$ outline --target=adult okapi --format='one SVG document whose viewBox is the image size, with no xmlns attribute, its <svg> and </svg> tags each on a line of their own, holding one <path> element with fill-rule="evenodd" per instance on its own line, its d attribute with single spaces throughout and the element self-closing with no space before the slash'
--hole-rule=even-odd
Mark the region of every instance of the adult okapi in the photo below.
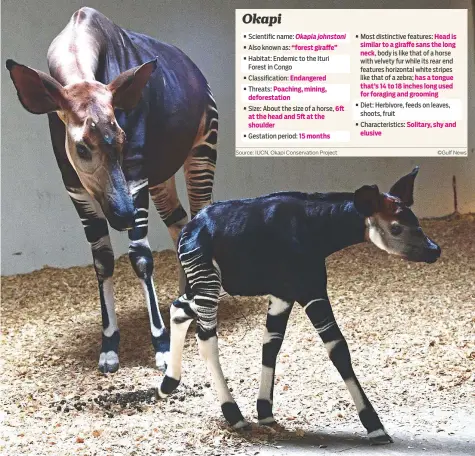
<svg viewBox="0 0 475 456">
<path fill-rule="evenodd" d="M 114 268 L 114 258 L 107 225 L 119 231 L 128 230 L 130 261 L 143 286 L 148 307 L 157 367 L 164 369 L 169 350 L 169 337 L 160 314 L 153 282 L 153 257 L 147 238 L 149 193 L 175 243 L 188 218 L 177 196 L 174 175 L 183 164 L 192 217 L 211 201 L 217 150 L 218 115 L 216 105 L 206 79 L 193 62 L 179 49 L 142 34 L 123 29 L 93 8 L 82 8 L 75 12 L 66 26 L 50 45 L 46 58 L 51 76 L 10 60 L 6 63 L 22 106 L 33 114 L 48 114 L 52 145 L 64 184 L 83 224 L 87 239 L 91 246 L 99 287 L 103 329 L 99 369 L 103 372 L 115 372 L 118 368 L 119 331 L 115 312 L 112 277 Z"/>
</svg>

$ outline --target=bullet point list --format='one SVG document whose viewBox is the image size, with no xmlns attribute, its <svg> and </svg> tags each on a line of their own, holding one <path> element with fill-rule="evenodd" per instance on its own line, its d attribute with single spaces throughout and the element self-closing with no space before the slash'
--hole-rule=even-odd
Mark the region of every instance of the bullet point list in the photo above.
<svg viewBox="0 0 475 456">
<path fill-rule="evenodd" d="M 362 157 L 381 156 L 468 156 L 466 103 L 468 92 L 466 75 L 468 71 L 467 53 L 466 10 L 407 10 L 367 9 L 362 16 L 360 10 L 283 9 L 281 22 L 263 28 L 261 12 L 236 9 L 236 119 L 236 154 L 240 156 L 289 156 L 293 157 L 344 156 Z M 359 28 L 361 33 L 352 31 L 353 26 Z M 243 17 L 257 19 L 244 22 Z"/>
</svg>

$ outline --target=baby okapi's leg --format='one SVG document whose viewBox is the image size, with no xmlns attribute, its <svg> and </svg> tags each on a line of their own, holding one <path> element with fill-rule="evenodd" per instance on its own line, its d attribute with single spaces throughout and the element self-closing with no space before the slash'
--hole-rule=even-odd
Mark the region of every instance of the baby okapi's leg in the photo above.
<svg viewBox="0 0 475 456">
<path fill-rule="evenodd" d="M 197 338 L 200 355 L 204 360 L 211 375 L 225 419 L 235 428 L 240 428 L 248 425 L 241 413 L 230 392 L 223 374 L 219 360 L 217 332 L 217 311 L 219 295 L 221 288 L 221 277 L 218 265 L 204 254 L 198 242 L 187 233 L 183 233 L 180 238 L 178 248 L 178 256 L 187 278 L 187 294 L 179 300 L 188 302 L 190 311 L 183 310 L 185 315 L 195 314 L 197 319 Z M 171 356 L 172 360 L 181 353 L 179 349 L 175 350 L 173 345 Z M 162 393 L 168 394 L 167 386 L 164 381 L 160 389 Z M 177 342 L 177 346 L 183 347 L 181 339 Z M 174 340 L 173 327 L 172 332 L 172 344 Z"/>
<path fill-rule="evenodd" d="M 203 264 L 197 276 L 188 273 L 188 267 L 184 265 L 185 272 L 190 282 L 194 295 L 192 308 L 197 316 L 197 338 L 199 351 L 201 356 L 204 360 L 211 375 L 221 407 L 223 415 L 230 425 L 237 429 L 249 425 L 244 419 L 240 410 L 233 398 L 229 389 L 222 370 L 219 359 L 219 355 L 217 331 L 217 313 L 219 297 L 221 289 L 221 280 L 220 271 L 218 266 L 213 260 L 213 264 Z M 192 272 L 196 271 L 195 267 L 191 267 Z"/>
<path fill-rule="evenodd" d="M 260 424 L 271 424 L 275 422 L 272 410 L 273 400 L 274 380 L 276 361 L 279 352 L 282 345 L 288 321 L 294 303 L 284 301 L 271 295 L 270 299 L 263 341 L 261 383 L 257 403 L 258 420 Z"/>
<path fill-rule="evenodd" d="M 306 303 L 302 303 L 304 310 L 319 334 L 323 342 L 331 360 L 339 372 L 345 383 L 351 395 L 357 409 L 361 422 L 368 432 L 368 436 L 373 444 L 379 444 L 391 443 L 392 439 L 386 432 L 377 414 L 362 388 L 355 374 L 352 366 L 350 354 L 347 343 L 336 322 L 334 316 L 330 303 L 327 296 L 311 300 Z"/>
<path fill-rule="evenodd" d="M 153 202 L 160 216 L 167 227 L 174 244 L 175 250 L 177 247 L 177 243 L 179 235 L 182 229 L 188 221 L 188 216 L 179 199 L 176 191 L 175 176 L 173 176 L 165 182 L 149 188 L 150 194 Z M 179 265 L 179 294 L 183 295 L 185 291 L 185 277 L 181 265 Z"/>
<path fill-rule="evenodd" d="M 132 186 L 131 191 L 134 201 L 136 211 L 134 227 L 128 231 L 129 241 L 129 258 L 132 266 L 143 288 L 149 315 L 151 329 L 152 343 L 154 347 L 156 366 L 161 370 L 165 370 L 169 355 L 169 336 L 160 313 L 159 307 L 153 280 L 153 274 L 154 266 L 152 252 L 147 238 L 148 230 L 148 217 L 149 197 L 146 183 L 139 188 Z"/>
<path fill-rule="evenodd" d="M 168 364 L 166 372 L 159 389 L 159 393 L 160 397 L 164 398 L 173 392 L 178 386 L 181 380 L 182 362 L 182 355 L 187 331 L 191 322 L 196 314 L 191 310 L 190 303 L 185 294 L 172 304 L 170 310 L 170 361 Z"/>
<path fill-rule="evenodd" d="M 102 346 L 98 366 L 100 371 L 104 373 L 112 373 L 117 371 L 119 367 L 118 351 L 120 338 L 115 308 L 113 288 L 114 256 L 109 235 L 107 221 L 99 205 L 84 189 L 76 188 L 68 188 L 68 192 L 82 222 L 87 239 L 91 246 L 95 270 L 98 283 L 100 299 L 102 320 Z"/>
</svg>

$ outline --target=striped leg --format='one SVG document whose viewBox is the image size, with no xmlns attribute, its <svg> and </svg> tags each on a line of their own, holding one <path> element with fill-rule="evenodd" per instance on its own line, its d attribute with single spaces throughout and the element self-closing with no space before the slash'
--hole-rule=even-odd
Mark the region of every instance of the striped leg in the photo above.
<svg viewBox="0 0 475 456">
<path fill-rule="evenodd" d="M 293 303 L 283 301 L 271 295 L 263 340 L 262 363 L 262 367 L 260 388 L 257 403 L 258 419 L 260 424 L 271 424 L 275 422 L 272 411 L 273 401 L 274 379 L 276 360 L 282 344 Z"/>
<path fill-rule="evenodd" d="M 350 354 L 347 343 L 338 326 L 335 320 L 330 303 L 327 296 L 323 298 L 315 299 L 303 304 L 306 313 L 319 334 L 323 342 L 331 360 L 341 375 L 352 397 L 359 415 L 361 422 L 368 432 L 368 436 L 373 444 L 378 444 L 392 443 L 392 439 L 386 432 L 377 414 L 362 388 L 355 374 L 352 366 Z"/>
<path fill-rule="evenodd" d="M 181 380 L 182 362 L 182 355 L 187 331 L 192 320 L 196 316 L 191 309 L 189 300 L 185 294 L 172 304 L 170 311 L 170 336 L 171 340 L 170 349 L 170 359 L 165 376 L 159 389 L 159 393 L 160 397 L 164 398 L 173 392 L 178 386 Z"/>
<path fill-rule="evenodd" d="M 184 234 L 180 239 L 178 247 L 178 255 L 188 281 L 187 288 L 187 295 L 182 299 L 189 303 L 190 312 L 184 312 L 188 315 L 192 313 L 197 317 L 197 338 L 199 351 L 211 375 L 224 416 L 231 426 L 238 428 L 248 425 L 244 419 L 230 392 L 223 374 L 219 359 L 217 332 L 217 311 L 221 281 L 219 266 L 213 261 L 207 260 L 201 249 L 193 239 Z M 171 354 L 172 359 L 180 357 L 180 351 L 173 346 Z M 160 389 L 164 394 L 168 393 L 164 383 Z M 172 342 L 175 337 L 172 332 Z"/>
<path fill-rule="evenodd" d="M 165 370 L 169 354 L 169 336 L 160 313 L 159 307 L 153 280 L 153 272 L 154 266 L 152 252 L 147 238 L 148 230 L 148 216 L 149 198 L 147 185 L 147 181 L 145 180 L 139 183 L 131 183 L 131 193 L 133 197 L 136 211 L 134 228 L 128 231 L 129 241 L 129 259 L 134 270 L 141 283 L 144 293 L 148 309 L 151 329 L 152 342 L 155 352 L 156 367 L 161 370 Z"/>
<path fill-rule="evenodd" d="M 176 249 L 178 237 L 183 227 L 188 221 L 188 216 L 181 204 L 177 194 L 174 176 L 165 182 L 149 188 L 150 194 L 153 202 L 161 217 L 168 229 Z M 184 294 L 185 288 L 185 275 L 180 265 L 179 267 L 179 295 Z"/>
<path fill-rule="evenodd" d="M 184 169 L 191 214 L 191 219 L 204 207 L 211 203 L 217 154 L 218 114 L 215 102 L 210 92 L 209 95 L 209 102 L 201 120 L 196 138 L 192 149 L 184 164 Z"/>
<path fill-rule="evenodd" d="M 205 362 L 210 373 L 214 384 L 224 417 L 230 425 L 237 429 L 249 425 L 244 419 L 240 410 L 233 398 L 229 389 L 222 370 L 219 359 L 219 355 L 217 331 L 217 312 L 219 296 L 221 288 L 221 279 L 219 269 L 215 263 L 212 265 L 201 264 L 202 268 L 197 276 L 194 274 L 191 280 L 186 266 L 184 266 L 186 274 L 190 282 L 194 295 L 193 299 L 192 310 L 197 314 L 197 338 L 199 351 L 201 356 Z M 193 275 L 196 269 L 192 267 Z"/>
<path fill-rule="evenodd" d="M 114 256 L 108 231 L 107 221 L 99 205 L 83 188 L 67 188 L 68 192 L 83 224 L 87 240 L 90 244 L 98 283 L 100 299 L 102 320 L 102 346 L 98 366 L 100 371 L 104 373 L 116 372 L 119 367 L 118 351 L 120 338 L 115 309 L 113 287 Z"/>
</svg>

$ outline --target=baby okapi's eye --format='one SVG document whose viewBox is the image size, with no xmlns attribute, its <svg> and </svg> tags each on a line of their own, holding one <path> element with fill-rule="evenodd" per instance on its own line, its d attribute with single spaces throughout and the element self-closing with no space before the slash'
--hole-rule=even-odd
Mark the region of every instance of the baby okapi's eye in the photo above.
<svg viewBox="0 0 475 456">
<path fill-rule="evenodd" d="M 403 230 L 403 227 L 398 223 L 392 223 L 390 227 L 390 231 L 392 235 L 397 236 L 401 234 Z"/>
<path fill-rule="evenodd" d="M 86 160 L 91 158 L 91 154 L 88 148 L 83 144 L 77 144 L 76 147 L 77 153 L 80 158 Z"/>
</svg>

